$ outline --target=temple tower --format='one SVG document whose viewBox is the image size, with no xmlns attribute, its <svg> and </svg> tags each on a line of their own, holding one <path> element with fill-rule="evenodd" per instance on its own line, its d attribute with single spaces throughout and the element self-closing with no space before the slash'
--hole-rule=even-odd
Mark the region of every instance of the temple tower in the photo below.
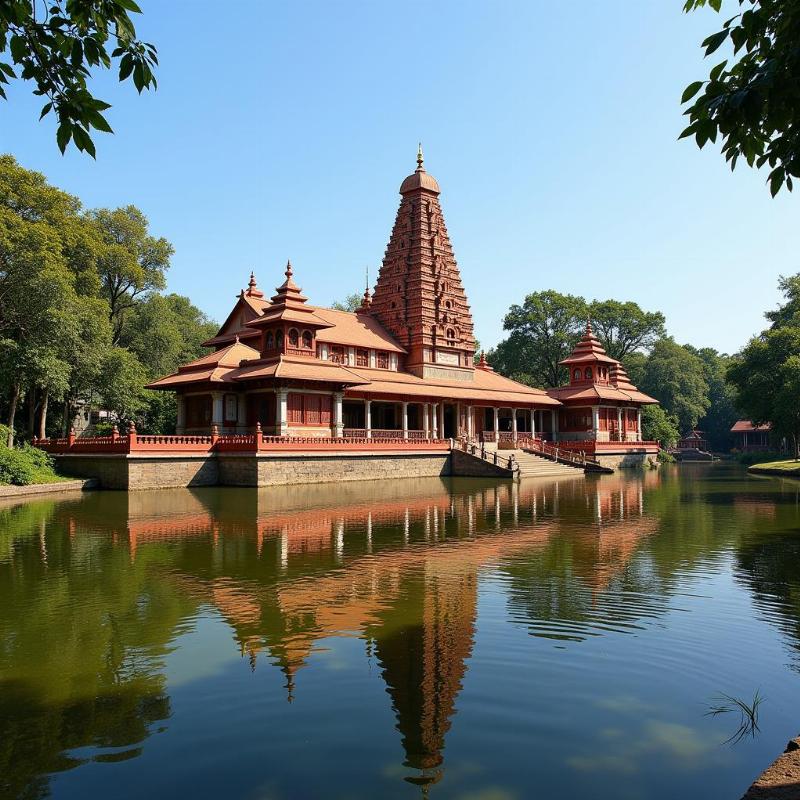
<svg viewBox="0 0 800 800">
<path fill-rule="evenodd" d="M 372 298 L 371 311 L 407 350 L 406 369 L 422 377 L 472 380 L 475 344 L 472 317 L 445 224 L 439 200 L 440 189 L 437 180 L 424 170 L 421 146 L 417 158 L 417 168 L 400 186 L 401 201 Z"/>
</svg>

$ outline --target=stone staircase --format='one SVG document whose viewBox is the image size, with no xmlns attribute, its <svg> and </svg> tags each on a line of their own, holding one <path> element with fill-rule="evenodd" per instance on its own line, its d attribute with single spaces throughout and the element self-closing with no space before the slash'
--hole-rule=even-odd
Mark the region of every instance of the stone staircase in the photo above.
<svg viewBox="0 0 800 800">
<path fill-rule="evenodd" d="M 520 450 L 502 451 L 505 455 L 512 453 L 519 466 L 521 478 L 555 477 L 560 476 L 577 477 L 583 475 L 585 471 L 580 467 L 559 463 L 535 454 Z"/>
</svg>

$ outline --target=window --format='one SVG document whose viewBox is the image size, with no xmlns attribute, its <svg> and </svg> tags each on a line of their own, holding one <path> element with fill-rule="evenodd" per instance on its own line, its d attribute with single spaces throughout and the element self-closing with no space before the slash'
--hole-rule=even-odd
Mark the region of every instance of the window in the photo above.
<svg viewBox="0 0 800 800">
<path fill-rule="evenodd" d="M 584 375 L 585 379 L 589 380 L 592 379 L 592 369 L 588 366 L 585 370 Z"/>
<path fill-rule="evenodd" d="M 273 332 L 271 330 L 267 332 L 265 338 L 265 349 L 270 350 L 274 349 L 275 344 Z"/>
<path fill-rule="evenodd" d="M 365 367 L 369 367 L 369 354 L 368 350 L 364 349 L 356 349 L 356 366 Z"/>
<path fill-rule="evenodd" d="M 312 349 L 313 339 L 311 332 L 307 330 L 304 330 L 302 335 L 302 339 L 303 347 L 307 349 Z"/>
<path fill-rule="evenodd" d="M 225 397 L 225 404 L 224 417 L 225 421 L 235 422 L 237 419 L 237 396 L 234 394 L 227 394 Z"/>
<path fill-rule="evenodd" d="M 299 347 L 299 332 L 293 328 L 288 331 L 288 339 L 290 347 Z"/>
<path fill-rule="evenodd" d="M 581 373 L 580 369 L 575 369 L 573 375 L 573 380 L 578 382 L 581 378 Z"/>
<path fill-rule="evenodd" d="M 289 424 L 330 426 L 331 422 L 331 399 L 330 395 L 293 393 L 289 393 L 287 399 L 287 420 Z"/>
<path fill-rule="evenodd" d="M 389 369 L 389 353 L 381 351 L 377 351 L 376 356 L 376 364 L 377 368 L 382 369 Z"/>
<path fill-rule="evenodd" d="M 452 343 L 455 339 L 455 332 L 452 328 L 448 328 L 446 332 L 446 336 L 448 340 L 448 341 Z"/>
<path fill-rule="evenodd" d="M 445 301 L 445 308 L 450 309 L 452 308 L 452 303 L 450 300 L 446 300 L 448 301 Z"/>
<path fill-rule="evenodd" d="M 277 350 L 282 350 L 283 344 L 283 334 L 282 330 L 278 329 L 275 334 L 275 346 Z"/>
<path fill-rule="evenodd" d="M 329 349 L 329 360 L 338 364 L 346 364 L 346 359 L 344 347 L 340 345 L 331 345 Z"/>
</svg>

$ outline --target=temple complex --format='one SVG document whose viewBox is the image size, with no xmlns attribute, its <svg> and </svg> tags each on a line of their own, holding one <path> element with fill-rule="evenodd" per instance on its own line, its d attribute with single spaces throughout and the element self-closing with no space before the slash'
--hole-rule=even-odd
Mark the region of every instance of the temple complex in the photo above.
<svg viewBox="0 0 800 800">
<path fill-rule="evenodd" d="M 291 263 L 287 264 L 284 281 L 268 300 L 252 276 L 217 335 L 205 343 L 213 352 L 152 383 L 149 388 L 176 392 L 178 404 L 177 434 L 206 434 L 215 426 L 220 435 L 243 433 L 259 425 L 263 433 L 278 436 L 428 439 L 464 437 L 485 442 L 540 436 L 548 440 L 619 442 L 640 440 L 640 406 L 656 402 L 632 387 L 621 364 L 606 355 L 590 328 L 565 363 L 570 369 L 570 386 L 545 392 L 495 374 L 482 355 L 476 364 L 472 316 L 439 203 L 440 185 L 425 169 L 420 149 L 416 170 L 400 184 L 401 200 L 373 294 L 367 287 L 360 308 L 353 313 L 312 306 L 296 282 Z"/>
</svg>

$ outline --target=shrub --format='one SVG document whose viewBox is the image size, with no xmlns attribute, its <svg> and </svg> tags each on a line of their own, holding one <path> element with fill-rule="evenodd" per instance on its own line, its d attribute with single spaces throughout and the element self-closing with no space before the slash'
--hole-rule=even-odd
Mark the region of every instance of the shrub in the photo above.
<svg viewBox="0 0 800 800">
<path fill-rule="evenodd" d="M 38 471 L 29 454 L 22 449 L 12 449 L 5 447 L 0 447 L 0 483 L 19 485 L 27 485 L 32 483 L 36 480 Z"/>
</svg>

